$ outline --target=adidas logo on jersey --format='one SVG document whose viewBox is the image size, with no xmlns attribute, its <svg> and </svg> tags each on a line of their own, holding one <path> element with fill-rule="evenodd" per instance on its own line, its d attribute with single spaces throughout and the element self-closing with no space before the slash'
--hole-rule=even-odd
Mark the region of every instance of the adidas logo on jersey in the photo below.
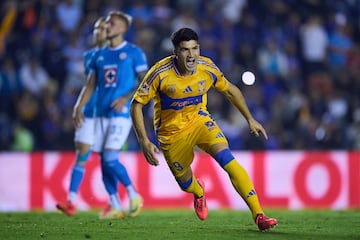
<svg viewBox="0 0 360 240">
<path fill-rule="evenodd" d="M 184 89 L 183 93 L 188 93 L 192 92 L 192 90 L 190 86 L 187 86 L 185 90 Z"/>
</svg>

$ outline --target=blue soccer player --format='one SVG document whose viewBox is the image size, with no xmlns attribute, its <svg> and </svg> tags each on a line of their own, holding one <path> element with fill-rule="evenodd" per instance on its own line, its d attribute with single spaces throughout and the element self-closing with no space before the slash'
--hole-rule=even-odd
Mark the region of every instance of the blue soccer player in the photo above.
<svg viewBox="0 0 360 240">
<path fill-rule="evenodd" d="M 143 199 L 134 187 L 125 167 L 119 160 L 119 154 L 130 132 L 132 125 L 130 114 L 130 107 L 131 97 L 138 84 L 137 78 L 142 79 L 146 73 L 148 66 L 145 54 L 139 47 L 126 41 L 124 35 L 128 29 L 131 23 L 131 17 L 124 13 L 119 11 L 111 11 L 106 18 L 106 29 L 108 42 L 107 46 L 97 51 L 91 59 L 89 66 L 89 72 L 86 83 L 83 88 L 74 107 L 73 114 L 75 126 L 80 127 L 84 120 L 83 107 L 90 99 L 97 87 L 98 93 L 96 104 L 95 135 L 96 140 L 93 146 L 93 151 L 100 153 L 102 172 L 105 179 L 112 180 L 111 176 L 115 176 L 126 188 L 130 199 L 130 208 L 129 215 L 134 218 L 140 213 L 143 202 Z M 120 200 L 116 194 L 116 197 L 110 199 L 111 207 L 106 211 L 100 212 L 100 218 L 122 218 L 126 216 L 122 208 Z M 106 184 L 107 191 L 113 190 L 107 188 Z"/>
<path fill-rule="evenodd" d="M 56 207 L 68 216 L 73 216 L 76 212 L 75 202 L 77 197 L 77 194 L 85 172 L 85 164 L 89 159 L 91 152 L 91 148 L 94 143 L 95 137 L 95 105 L 97 94 L 95 90 L 93 95 L 87 104 L 83 107 L 84 120 L 81 126 L 75 129 L 75 138 L 74 138 L 76 153 L 76 160 L 72 169 L 69 190 L 67 200 L 56 204 Z M 93 35 L 95 46 L 84 53 L 83 61 L 84 63 L 85 74 L 88 75 L 91 59 L 96 51 L 103 47 L 107 44 L 106 26 L 105 17 L 101 17 L 94 23 Z M 112 194 L 117 188 L 117 181 L 114 176 L 107 179 L 108 176 L 105 176 L 104 181 L 106 188 L 110 188 Z M 111 200 L 113 197 L 109 192 Z"/>
<path fill-rule="evenodd" d="M 240 89 L 228 81 L 211 59 L 201 56 L 198 36 L 196 32 L 188 28 L 182 28 L 175 32 L 171 38 L 174 49 L 174 55 L 165 58 L 156 63 L 147 73 L 135 94 L 131 106 L 131 114 L 135 131 L 147 162 L 152 165 L 157 166 L 159 162 L 155 153 L 160 151 L 149 139 L 145 127 L 142 109 L 150 100 L 154 98 L 154 126 L 162 152 L 170 169 L 181 189 L 194 195 L 194 209 L 199 219 L 204 220 L 208 217 L 208 210 L 205 195 L 205 185 L 203 181 L 196 178 L 191 168 L 194 156 L 194 147 L 198 147 L 212 156 L 224 170 L 228 174 L 234 188 L 250 208 L 254 220 L 260 230 L 265 231 L 277 225 L 277 220 L 266 216 L 263 211 L 251 180 L 246 171 L 237 161 L 229 149 L 227 140 L 220 128 L 207 110 L 207 92 L 213 88 L 225 95 L 230 102 L 240 111 L 247 121 L 251 132 L 257 136 L 262 135 L 267 139 L 267 135 L 262 125 L 253 118 L 248 108 Z"/>
</svg>

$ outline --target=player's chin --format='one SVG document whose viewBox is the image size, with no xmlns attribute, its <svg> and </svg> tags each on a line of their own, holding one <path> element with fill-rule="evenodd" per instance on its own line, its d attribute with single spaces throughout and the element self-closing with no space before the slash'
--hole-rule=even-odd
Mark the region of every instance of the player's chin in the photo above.
<svg viewBox="0 0 360 240">
<path fill-rule="evenodd" d="M 191 64 L 187 63 L 186 65 L 186 69 L 189 71 L 194 71 L 196 68 L 196 64 L 192 63 Z"/>
</svg>

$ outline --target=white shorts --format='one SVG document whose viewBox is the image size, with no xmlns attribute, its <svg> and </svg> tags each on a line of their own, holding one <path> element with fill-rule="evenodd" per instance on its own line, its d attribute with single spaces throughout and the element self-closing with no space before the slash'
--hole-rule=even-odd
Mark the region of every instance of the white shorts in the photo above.
<svg viewBox="0 0 360 240">
<path fill-rule="evenodd" d="M 92 145 L 94 144 L 95 136 L 95 119 L 93 118 L 85 118 L 85 119 L 80 128 L 76 128 L 75 133 L 74 141 L 90 145 Z"/>
<path fill-rule="evenodd" d="M 118 117 L 106 118 L 101 117 L 95 119 L 95 134 L 96 140 L 92 148 L 94 152 L 100 152 L 104 150 L 121 150 L 129 135 L 132 125 L 131 118 Z"/>
</svg>

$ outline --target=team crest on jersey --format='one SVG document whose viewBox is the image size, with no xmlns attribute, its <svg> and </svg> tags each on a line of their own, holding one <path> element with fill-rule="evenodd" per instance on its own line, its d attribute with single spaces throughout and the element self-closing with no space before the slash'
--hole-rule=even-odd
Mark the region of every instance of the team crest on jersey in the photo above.
<svg viewBox="0 0 360 240">
<path fill-rule="evenodd" d="M 106 88 L 109 87 L 115 87 L 117 82 L 117 65 L 105 65 L 104 68 L 104 84 Z"/>
<path fill-rule="evenodd" d="M 126 57 L 127 59 L 127 53 L 123 52 L 122 51 L 119 55 L 119 59 L 124 60 Z"/>
<path fill-rule="evenodd" d="M 205 92 L 206 90 L 206 81 L 204 80 L 202 80 L 198 82 L 198 92 L 201 93 Z"/>
</svg>

